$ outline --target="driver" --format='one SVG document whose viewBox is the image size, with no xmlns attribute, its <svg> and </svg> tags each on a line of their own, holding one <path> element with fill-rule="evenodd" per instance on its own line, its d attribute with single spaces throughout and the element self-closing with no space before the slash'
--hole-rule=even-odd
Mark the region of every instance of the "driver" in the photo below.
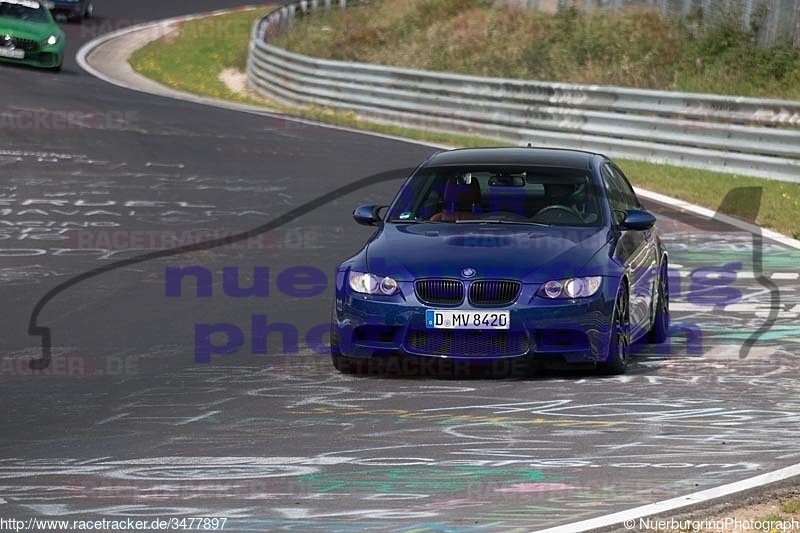
<svg viewBox="0 0 800 533">
<path fill-rule="evenodd" d="M 577 194 L 579 186 L 567 183 L 554 183 L 545 185 L 545 197 L 547 201 L 545 208 L 555 206 L 563 206 L 581 214 L 583 210 Z"/>
</svg>

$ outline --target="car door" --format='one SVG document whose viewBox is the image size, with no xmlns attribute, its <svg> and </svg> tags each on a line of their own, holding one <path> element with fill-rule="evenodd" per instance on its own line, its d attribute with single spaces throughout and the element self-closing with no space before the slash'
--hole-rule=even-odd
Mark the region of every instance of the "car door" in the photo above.
<svg viewBox="0 0 800 533">
<path fill-rule="evenodd" d="M 615 256 L 625 267 L 629 274 L 631 283 L 630 294 L 630 304 L 631 322 L 634 327 L 633 336 L 638 337 L 642 330 L 646 331 L 649 327 L 655 279 L 652 273 L 657 272 L 657 259 L 654 236 L 650 230 L 640 231 L 625 229 L 622 225 L 626 212 L 631 209 L 643 209 L 630 184 L 620 169 L 608 161 L 602 168 L 603 178 L 612 211 L 612 218 L 620 234 L 615 251 Z"/>
</svg>

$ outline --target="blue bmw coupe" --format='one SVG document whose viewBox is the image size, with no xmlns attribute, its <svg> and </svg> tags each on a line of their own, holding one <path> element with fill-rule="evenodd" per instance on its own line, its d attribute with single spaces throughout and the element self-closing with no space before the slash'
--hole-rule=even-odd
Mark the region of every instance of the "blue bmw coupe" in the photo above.
<svg viewBox="0 0 800 533">
<path fill-rule="evenodd" d="M 353 214 L 358 223 L 378 227 L 361 251 L 337 267 L 331 338 L 332 363 L 339 371 L 355 371 L 366 361 L 385 356 L 434 359 L 463 363 L 514 358 L 534 367 L 589 365 L 612 375 L 626 372 L 632 343 L 647 335 L 654 344 L 665 341 L 669 330 L 668 255 L 655 229 L 656 218 L 643 208 L 623 172 L 607 156 L 572 150 L 528 148 L 484 148 L 446 151 L 431 156 L 412 173 L 390 206 L 360 206 Z"/>
</svg>

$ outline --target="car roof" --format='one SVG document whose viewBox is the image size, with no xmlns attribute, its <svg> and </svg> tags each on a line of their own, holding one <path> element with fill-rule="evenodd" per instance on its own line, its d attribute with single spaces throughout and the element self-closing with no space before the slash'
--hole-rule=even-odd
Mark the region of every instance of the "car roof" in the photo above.
<svg viewBox="0 0 800 533">
<path fill-rule="evenodd" d="M 471 148 L 451 150 L 437 153 L 430 157 L 425 164 L 424 167 L 441 166 L 474 165 L 525 165 L 563 167 L 581 169 L 592 169 L 592 159 L 599 157 L 605 157 L 600 154 L 583 151 L 567 149 L 520 147 L 500 147 L 496 148 Z"/>
</svg>

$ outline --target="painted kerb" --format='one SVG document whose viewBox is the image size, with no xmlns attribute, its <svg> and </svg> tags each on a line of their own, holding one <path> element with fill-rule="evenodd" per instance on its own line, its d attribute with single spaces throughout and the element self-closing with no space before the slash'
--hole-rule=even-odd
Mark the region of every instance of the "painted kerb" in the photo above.
<svg viewBox="0 0 800 533">
<path fill-rule="evenodd" d="M 265 15 L 253 27 L 247 69 L 248 82 L 253 89 L 271 99 L 294 106 L 314 105 L 353 111 L 366 119 L 413 128 L 480 136 L 512 143 L 575 148 L 605 153 L 614 156 L 800 183 L 800 102 L 557 83 L 482 77 L 319 59 L 288 52 L 269 43 L 270 36 L 288 29 L 297 14 L 346 6 L 347 0 L 308 0 L 286 5 Z"/>
</svg>

